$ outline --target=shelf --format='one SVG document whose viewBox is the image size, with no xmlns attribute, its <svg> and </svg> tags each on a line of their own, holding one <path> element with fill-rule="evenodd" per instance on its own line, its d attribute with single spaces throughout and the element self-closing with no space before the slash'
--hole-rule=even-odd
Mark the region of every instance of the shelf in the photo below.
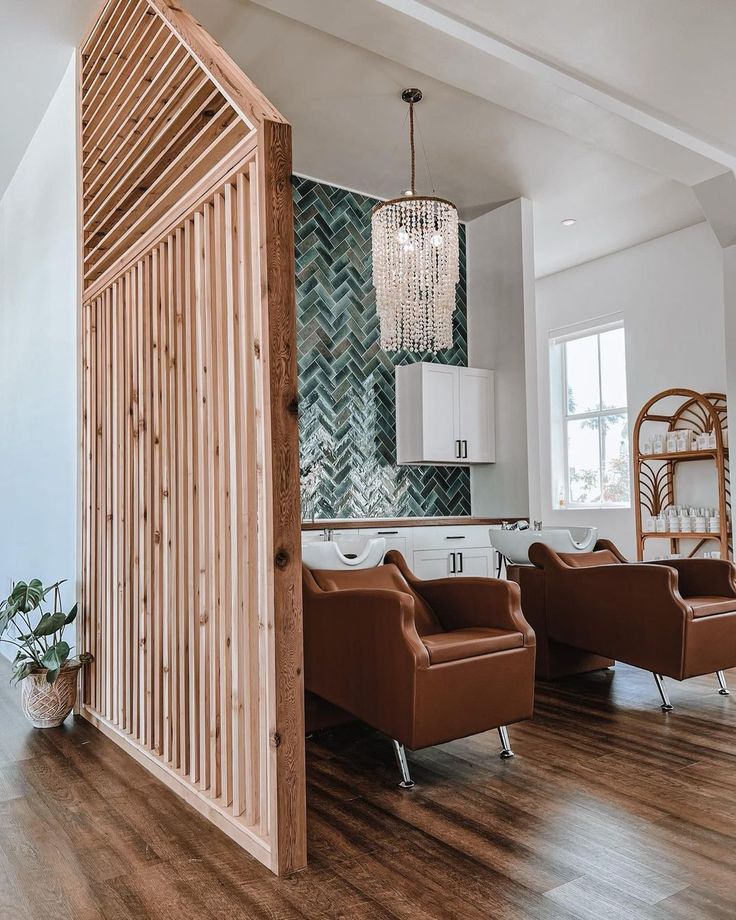
<svg viewBox="0 0 736 920">
<path fill-rule="evenodd" d="M 639 462 L 655 461 L 659 460 L 664 461 L 695 460 L 714 459 L 718 454 L 718 449 L 705 449 L 701 450 L 650 454 L 638 454 L 637 458 Z M 728 457 L 728 449 L 724 447 L 723 454 Z"/>
<path fill-rule="evenodd" d="M 642 539 L 654 538 L 667 539 L 688 539 L 713 540 L 720 541 L 721 537 L 720 533 L 708 532 L 694 532 L 645 532 L 641 534 Z"/>
<path fill-rule="evenodd" d="M 692 556 L 703 544 L 710 543 L 719 547 L 721 558 L 728 558 L 730 553 L 728 522 L 730 507 L 728 449 L 722 445 L 727 439 L 726 394 L 712 393 L 701 394 L 686 388 L 673 388 L 658 393 L 647 402 L 639 413 L 633 430 L 634 462 L 634 503 L 638 510 L 636 528 L 638 560 L 643 560 L 648 540 L 666 540 L 676 549 L 681 542 L 691 544 L 686 549 Z M 720 514 L 719 531 L 642 531 L 642 525 L 669 507 L 679 504 L 677 493 L 681 484 L 677 472 L 679 464 L 705 460 L 713 464 L 717 482 L 717 499 L 713 502 Z M 661 453 L 643 454 L 641 450 L 643 444 L 642 427 L 650 422 L 667 423 L 668 432 L 688 429 L 701 432 L 706 429 L 713 432 L 720 445 L 702 450 L 666 451 Z M 662 411 L 665 406 L 674 410 L 670 414 Z M 673 398 L 679 398 L 679 405 L 673 405 Z M 660 524 L 668 525 L 670 520 L 660 520 Z"/>
</svg>

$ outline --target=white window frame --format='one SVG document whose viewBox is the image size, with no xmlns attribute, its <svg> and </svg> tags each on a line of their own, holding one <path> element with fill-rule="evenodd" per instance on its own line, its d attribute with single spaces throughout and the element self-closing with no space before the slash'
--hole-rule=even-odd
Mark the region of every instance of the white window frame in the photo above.
<svg viewBox="0 0 736 920">
<path fill-rule="evenodd" d="M 600 510 L 631 508 L 631 482 L 629 482 L 629 500 L 625 502 L 573 502 L 570 497 L 570 489 L 567 430 L 569 422 L 603 417 L 620 414 L 629 419 L 628 405 L 577 413 L 568 413 L 567 358 L 566 345 L 569 341 L 597 337 L 599 395 L 602 395 L 602 381 L 600 335 L 609 331 L 624 328 L 623 314 L 613 314 L 588 323 L 583 323 L 551 331 L 549 335 L 551 408 L 550 415 L 551 435 L 552 501 L 553 507 L 559 510 L 595 509 Z M 599 420 L 599 469 L 601 492 L 603 487 L 604 434 Z M 560 484 L 564 495 L 564 504 L 559 503 Z"/>
</svg>

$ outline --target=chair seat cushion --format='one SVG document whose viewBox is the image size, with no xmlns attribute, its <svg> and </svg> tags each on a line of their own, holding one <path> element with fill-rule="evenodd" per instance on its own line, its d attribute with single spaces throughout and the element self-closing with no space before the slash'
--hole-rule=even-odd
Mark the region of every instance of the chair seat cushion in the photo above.
<svg viewBox="0 0 736 920">
<path fill-rule="evenodd" d="M 736 612 L 736 598 L 732 598 L 715 596 L 692 596 L 683 598 L 686 604 L 691 607 L 695 618 L 705 617 L 717 614 L 732 612 Z"/>
<path fill-rule="evenodd" d="M 491 628 L 465 628 L 446 632 L 422 636 L 421 639 L 429 653 L 431 665 L 464 659 L 497 652 L 523 647 L 523 637 L 520 632 Z"/>
</svg>

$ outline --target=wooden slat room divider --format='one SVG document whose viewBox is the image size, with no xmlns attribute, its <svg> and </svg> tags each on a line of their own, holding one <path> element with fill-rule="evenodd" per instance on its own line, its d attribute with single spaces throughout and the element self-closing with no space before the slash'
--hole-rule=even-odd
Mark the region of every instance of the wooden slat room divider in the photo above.
<svg viewBox="0 0 736 920">
<path fill-rule="evenodd" d="M 199 25 L 172 0 L 108 0 L 82 46 L 80 58 L 82 281 L 81 364 L 81 646 L 96 659 L 85 671 L 80 712 L 265 864 L 284 874 L 306 863 L 295 324 L 290 127 Z"/>
</svg>

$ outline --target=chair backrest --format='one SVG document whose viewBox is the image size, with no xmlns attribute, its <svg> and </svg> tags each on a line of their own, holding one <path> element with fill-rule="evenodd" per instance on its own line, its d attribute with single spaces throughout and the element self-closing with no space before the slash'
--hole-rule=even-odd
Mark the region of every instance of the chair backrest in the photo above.
<svg viewBox="0 0 736 920">
<path fill-rule="evenodd" d="M 556 567 L 564 567 L 577 568 L 603 566 L 626 563 L 625 559 L 611 541 L 597 541 L 594 551 L 581 553 L 557 553 L 544 544 L 540 543 L 533 544 L 529 550 L 529 559 L 536 566 L 541 568 Z"/>
<path fill-rule="evenodd" d="M 622 564 L 620 559 L 615 556 L 610 550 L 604 549 L 581 553 L 559 553 L 558 556 L 564 563 L 571 567 L 590 567 L 615 564 Z"/>
<path fill-rule="evenodd" d="M 391 590 L 407 594 L 413 597 L 414 601 L 415 626 L 419 635 L 430 635 L 444 631 L 438 619 L 426 601 L 412 588 L 395 564 L 386 564 L 375 567 L 362 569 L 328 570 L 311 570 L 310 575 L 322 591 L 330 591 L 372 589 Z"/>
</svg>

